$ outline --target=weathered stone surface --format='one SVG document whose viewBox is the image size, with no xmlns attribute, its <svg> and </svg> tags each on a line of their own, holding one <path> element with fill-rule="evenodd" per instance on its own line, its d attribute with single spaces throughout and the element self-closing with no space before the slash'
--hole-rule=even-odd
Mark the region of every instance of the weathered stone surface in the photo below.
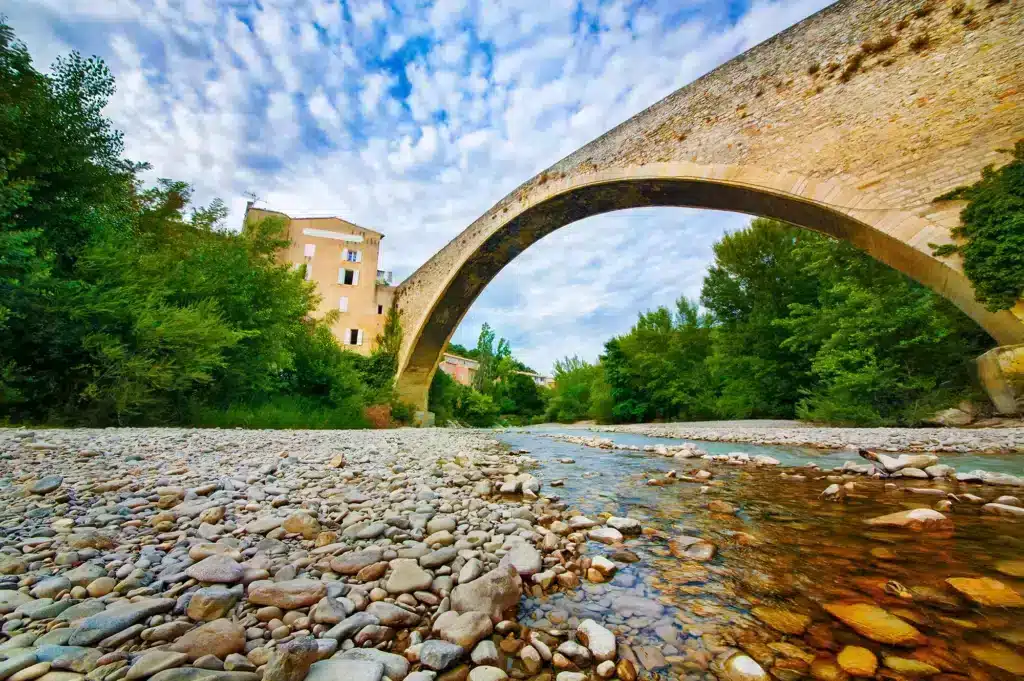
<svg viewBox="0 0 1024 681">
<path fill-rule="evenodd" d="M 394 681 L 401 681 L 407 676 L 409 669 L 409 662 L 402 656 L 374 649 L 353 649 L 343 653 L 336 659 L 349 660 L 359 660 L 380 663 L 384 668 L 385 675 Z"/>
<path fill-rule="evenodd" d="M 244 568 L 234 560 L 226 556 L 214 554 L 191 566 L 185 571 L 188 576 L 201 582 L 234 584 L 241 581 L 244 575 Z"/>
<path fill-rule="evenodd" d="M 488 613 L 470 611 L 465 613 L 459 614 L 454 611 L 449 611 L 439 616 L 435 622 L 433 629 L 440 637 L 465 649 L 471 649 L 480 641 L 491 634 L 494 625 Z"/>
<path fill-rule="evenodd" d="M 495 624 L 501 620 L 503 612 L 517 606 L 522 590 L 522 583 L 514 567 L 504 566 L 486 573 L 468 584 L 458 586 L 452 591 L 451 600 L 453 610 L 460 613 L 475 611 L 486 612 Z"/>
<path fill-rule="evenodd" d="M 304 681 L 381 681 L 384 676 L 384 666 L 379 662 L 363 660 L 334 658 L 313 663 Z"/>
<path fill-rule="evenodd" d="M 576 629 L 577 640 L 589 649 L 596 661 L 600 662 L 614 659 L 616 655 L 616 644 L 614 635 L 594 620 L 586 618 Z"/>
<path fill-rule="evenodd" d="M 250 584 L 247 597 L 250 603 L 260 605 L 275 606 L 287 610 L 291 610 L 313 605 L 327 594 L 327 586 L 325 582 L 309 579 L 295 579 L 278 582 L 271 582 L 263 581 Z"/>
<path fill-rule="evenodd" d="M 385 587 L 388 593 L 395 594 L 410 593 L 416 591 L 429 590 L 433 579 L 431 575 L 421 568 L 416 559 L 399 559 L 392 562 L 391 566 L 393 571 L 388 579 Z"/>
<path fill-rule="evenodd" d="M 241 625 L 226 619 L 219 619 L 200 626 L 190 631 L 169 646 L 168 650 L 185 653 L 191 662 L 205 655 L 213 655 L 222 659 L 232 653 L 239 653 L 244 650 L 245 642 L 245 631 Z"/>
<path fill-rule="evenodd" d="M 262 681 L 303 681 L 312 665 L 316 662 L 319 655 L 319 649 L 315 639 L 308 637 L 302 637 L 294 640 L 275 648 L 264 671 Z"/>
<path fill-rule="evenodd" d="M 188 661 L 188 655 L 179 652 L 155 650 L 147 652 L 140 657 L 129 669 L 125 677 L 126 681 L 133 681 L 151 676 L 164 670 L 185 665 Z"/>
<path fill-rule="evenodd" d="M 174 606 L 175 601 L 171 599 L 146 599 L 135 603 L 115 604 L 104 611 L 85 619 L 76 627 L 69 640 L 70 645 L 86 646 L 92 645 L 137 623 L 153 615 L 170 611 Z"/>
<path fill-rule="evenodd" d="M 422 665 L 432 670 L 441 671 L 450 667 L 464 656 L 465 650 L 460 646 L 446 641 L 428 640 L 421 645 L 419 652 L 419 658 Z"/>
</svg>

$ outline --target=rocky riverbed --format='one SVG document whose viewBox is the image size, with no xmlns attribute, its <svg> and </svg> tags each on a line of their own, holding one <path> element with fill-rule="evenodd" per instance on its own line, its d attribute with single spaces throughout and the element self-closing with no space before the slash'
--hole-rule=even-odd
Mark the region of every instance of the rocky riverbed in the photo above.
<svg viewBox="0 0 1024 681">
<path fill-rule="evenodd" d="M 520 598 L 578 588 L 581 575 L 599 583 L 616 570 L 611 560 L 579 556 L 587 532 L 622 541 L 620 533 L 640 530 L 635 520 L 583 520 L 544 492 L 526 457 L 511 454 L 487 435 L 439 430 L 332 432 L 148 429 L 0 431 L 0 681 L 302 681 L 452 681 L 636 679 L 635 663 L 620 654 L 614 634 L 591 618 L 574 625 L 525 628 L 515 620 Z"/>
<path fill-rule="evenodd" d="M 802 446 L 830 449 L 849 447 L 898 452 L 1024 452 L 1024 425 L 993 428 L 853 428 L 819 427 L 788 421 L 735 421 L 729 422 L 638 424 L 607 426 L 592 426 L 591 429 L 613 433 L 628 433 L 657 437 L 766 445 Z"/>
</svg>

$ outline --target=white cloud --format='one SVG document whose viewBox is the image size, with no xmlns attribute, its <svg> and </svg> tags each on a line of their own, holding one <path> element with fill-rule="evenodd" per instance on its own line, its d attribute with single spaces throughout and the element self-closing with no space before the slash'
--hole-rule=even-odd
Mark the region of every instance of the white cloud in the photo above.
<svg viewBox="0 0 1024 681">
<path fill-rule="evenodd" d="M 151 178 L 170 177 L 194 182 L 198 200 L 225 199 L 237 224 L 249 190 L 280 210 L 337 214 L 386 233 L 384 267 L 404 277 L 508 192 L 546 166 L 732 56 L 828 4 L 828 0 L 756 0 L 735 23 L 724 22 L 724 4 L 710 0 L 629 2 L 506 0 L 359 0 L 273 0 L 245 6 L 224 0 L 22 0 L 6 10 L 15 29 L 44 66 L 69 49 L 101 54 L 116 75 L 118 89 L 107 112 L 124 132 L 128 156 L 153 164 Z M 610 334 L 627 331 L 639 311 L 698 293 L 714 239 L 746 222 L 741 216 L 659 208 L 595 217 L 550 235 L 508 266 L 484 292 L 456 337 L 472 345 L 481 322 L 489 321 L 530 365 L 546 371 L 556 357 L 576 353 L 593 360 Z"/>
</svg>

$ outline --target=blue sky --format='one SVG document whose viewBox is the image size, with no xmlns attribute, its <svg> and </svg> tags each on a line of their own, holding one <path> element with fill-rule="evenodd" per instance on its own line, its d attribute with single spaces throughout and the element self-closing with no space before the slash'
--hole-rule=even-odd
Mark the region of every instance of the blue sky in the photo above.
<svg viewBox="0 0 1024 681">
<path fill-rule="evenodd" d="M 338 215 L 386 234 L 382 266 L 402 279 L 512 189 L 568 153 L 737 54 L 829 4 L 828 0 L 263 0 L 0 0 L 0 8 L 42 68 L 71 49 L 105 58 L 119 86 L 107 112 L 124 133 L 128 156 L 153 165 L 151 175 L 193 182 L 200 202 L 220 196 L 231 208 L 231 224 L 238 225 L 249 190 L 271 208 L 302 215 Z M 606 338 L 627 331 L 640 311 L 698 294 L 715 239 L 749 222 L 744 216 L 679 209 L 640 209 L 591 218 L 551 234 L 509 265 L 481 295 L 454 338 L 473 346 L 481 323 L 487 320 L 526 362 L 542 372 L 567 353 L 595 360 Z"/>
</svg>

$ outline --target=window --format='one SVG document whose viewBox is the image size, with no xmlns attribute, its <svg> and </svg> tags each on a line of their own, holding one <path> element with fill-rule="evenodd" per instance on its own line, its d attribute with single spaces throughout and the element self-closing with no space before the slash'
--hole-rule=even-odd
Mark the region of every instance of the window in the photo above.
<svg viewBox="0 0 1024 681">
<path fill-rule="evenodd" d="M 342 296 L 339 300 L 339 311 L 343 313 L 348 312 L 348 296 Z"/>
<path fill-rule="evenodd" d="M 312 262 L 307 262 L 304 266 L 304 277 L 305 281 L 312 281 Z"/>
<path fill-rule="evenodd" d="M 361 251 L 357 250 L 351 250 L 347 248 L 342 250 L 342 257 L 343 261 L 357 263 L 361 262 Z"/>
<path fill-rule="evenodd" d="M 377 307 L 377 311 L 378 315 L 383 314 L 383 305 L 378 305 Z"/>
<path fill-rule="evenodd" d="M 304 244 L 304 255 L 306 258 L 310 258 L 314 257 L 316 248 L 316 244 Z"/>
<path fill-rule="evenodd" d="M 363 345 L 363 331 L 359 329 L 346 329 L 345 340 L 348 345 Z"/>
<path fill-rule="evenodd" d="M 338 275 L 338 283 L 346 285 L 358 285 L 359 281 L 359 272 L 355 270 L 351 270 L 340 267 Z"/>
</svg>

